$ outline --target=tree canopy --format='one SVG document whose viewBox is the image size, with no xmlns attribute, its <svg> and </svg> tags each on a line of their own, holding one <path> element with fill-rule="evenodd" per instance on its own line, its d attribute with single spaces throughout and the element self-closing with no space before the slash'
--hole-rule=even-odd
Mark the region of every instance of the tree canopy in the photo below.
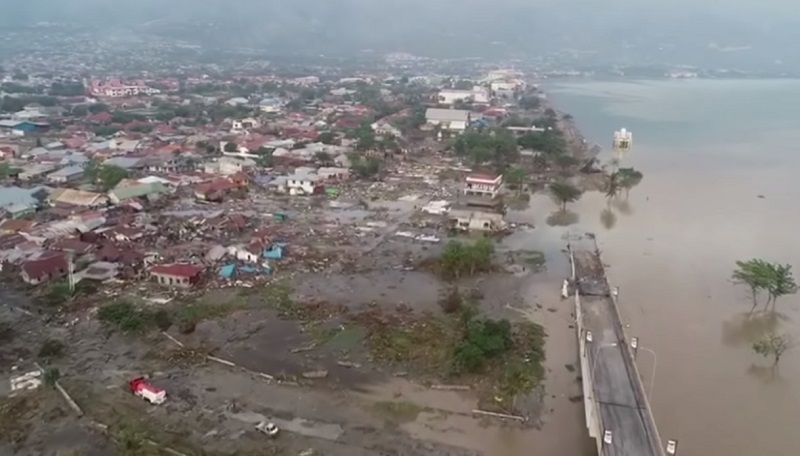
<svg viewBox="0 0 800 456">
<path fill-rule="evenodd" d="M 494 247 L 490 240 L 484 238 L 479 240 L 472 244 L 463 243 L 459 241 L 455 240 L 448 242 L 439 260 L 441 271 L 444 276 L 452 278 L 458 278 L 464 275 L 473 275 L 478 272 L 487 271 L 491 268 Z"/>
<path fill-rule="evenodd" d="M 128 177 L 128 172 L 124 169 L 120 167 L 111 165 L 102 165 L 94 163 L 87 167 L 85 174 L 92 182 L 99 183 L 104 190 L 109 190 L 115 187 L 119 182 Z"/>
<path fill-rule="evenodd" d="M 565 180 L 560 180 L 550 184 L 548 188 L 553 201 L 560 205 L 562 211 L 566 211 L 566 204 L 578 201 L 582 195 L 582 193 L 580 189 Z"/>
<path fill-rule="evenodd" d="M 363 157 L 355 153 L 351 153 L 348 157 L 351 163 L 351 167 L 358 177 L 365 178 L 365 179 L 374 177 L 380 172 L 382 163 L 380 160 L 374 157 Z"/>
<path fill-rule="evenodd" d="M 527 173 L 525 169 L 521 167 L 517 166 L 512 166 L 505 172 L 504 177 L 504 181 L 511 185 L 516 187 L 518 194 L 523 189 L 524 182 L 527 177 Z"/>
<path fill-rule="evenodd" d="M 517 145 L 512 135 L 503 129 L 498 130 L 469 131 L 458 137 L 452 146 L 457 156 L 468 158 L 473 165 L 479 165 L 491 162 L 499 168 L 505 168 L 506 165 L 515 161 L 518 157 L 518 150 Z"/>
<path fill-rule="evenodd" d="M 795 346 L 795 344 L 791 336 L 784 334 L 770 334 L 755 342 L 752 347 L 754 352 L 764 357 L 773 357 L 773 367 L 778 365 L 783 354 Z"/>
<path fill-rule="evenodd" d="M 736 261 L 736 268 L 732 274 L 732 279 L 735 283 L 744 284 L 749 287 L 753 302 L 752 312 L 758 304 L 758 294 L 762 291 L 766 292 L 768 296 L 764 309 L 768 309 L 771 302 L 774 310 L 776 301 L 779 297 L 797 293 L 798 286 L 793 276 L 791 265 L 771 263 L 761 259 L 751 259 L 744 261 Z"/>
<path fill-rule="evenodd" d="M 611 176 L 618 181 L 620 188 L 624 189 L 627 197 L 631 189 L 639 184 L 643 178 L 643 174 L 639 171 L 631 167 L 627 168 L 620 168 Z"/>
<path fill-rule="evenodd" d="M 566 154 L 568 150 L 566 141 L 561 133 L 556 130 L 547 130 L 543 132 L 530 132 L 520 137 L 517 142 L 521 148 L 540 151 L 547 156 L 552 158 Z"/>
</svg>

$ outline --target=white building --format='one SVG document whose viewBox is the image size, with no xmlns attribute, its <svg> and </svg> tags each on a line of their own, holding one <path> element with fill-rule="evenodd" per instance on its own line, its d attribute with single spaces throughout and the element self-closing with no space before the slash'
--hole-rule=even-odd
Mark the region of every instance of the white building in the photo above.
<svg viewBox="0 0 800 456">
<path fill-rule="evenodd" d="M 108 81 L 92 81 L 89 89 L 91 96 L 116 98 L 140 95 L 151 95 L 160 93 L 160 90 L 152 88 L 139 81 L 132 82 L 128 83 L 117 79 L 113 79 Z"/>
<path fill-rule="evenodd" d="M 252 118 L 244 118 L 246 119 L 234 120 L 232 121 L 231 132 L 233 133 L 237 133 L 246 131 L 250 129 L 257 128 L 260 126 L 260 122 L 256 119 Z"/>
<path fill-rule="evenodd" d="M 476 86 L 472 90 L 473 95 L 472 99 L 473 103 L 478 104 L 489 104 L 491 99 L 490 91 L 484 87 Z"/>
<path fill-rule="evenodd" d="M 520 79 L 524 74 L 516 70 L 506 69 L 491 70 L 483 80 L 487 82 L 492 82 L 498 80 Z"/>
<path fill-rule="evenodd" d="M 302 173 L 295 172 L 294 174 L 287 176 L 286 185 L 289 194 L 294 195 L 313 195 L 320 186 L 323 180 L 323 177 L 313 173 L 301 172 Z"/>
<path fill-rule="evenodd" d="M 490 87 L 492 91 L 496 92 L 511 91 L 515 90 L 522 85 L 520 81 L 516 80 L 499 80 L 491 82 Z"/>
<path fill-rule="evenodd" d="M 444 89 L 439 92 L 437 96 L 437 103 L 444 105 L 451 105 L 459 101 L 464 102 L 472 101 L 475 93 L 471 90 Z"/>
<path fill-rule="evenodd" d="M 276 113 L 281 111 L 282 107 L 282 102 L 275 98 L 264 98 L 259 103 L 259 108 L 262 112 L 267 113 Z"/>
<path fill-rule="evenodd" d="M 228 254 L 237 259 L 238 260 L 249 263 L 258 263 L 261 259 L 260 257 L 261 251 L 255 249 L 249 245 L 238 244 L 240 245 L 236 245 L 228 247 Z"/>
<path fill-rule="evenodd" d="M 480 174 L 470 174 L 465 179 L 464 194 L 468 196 L 474 196 L 494 198 L 499 194 L 502 189 L 503 181 L 502 175 Z"/>
<path fill-rule="evenodd" d="M 204 172 L 208 174 L 215 174 L 227 176 L 246 171 L 255 167 L 257 163 L 253 160 L 248 158 L 239 158 L 228 156 L 223 156 L 217 161 L 204 164 Z"/>
<path fill-rule="evenodd" d="M 371 124 L 371 128 L 376 134 L 381 135 L 390 135 L 396 137 L 400 137 L 402 134 L 399 129 L 398 129 L 387 122 L 379 121 Z"/>
<path fill-rule="evenodd" d="M 440 126 L 442 130 L 461 132 L 467 129 L 471 120 L 471 112 L 466 110 L 444 109 L 430 108 L 426 112 L 426 121 L 428 125 L 436 126 Z"/>
</svg>

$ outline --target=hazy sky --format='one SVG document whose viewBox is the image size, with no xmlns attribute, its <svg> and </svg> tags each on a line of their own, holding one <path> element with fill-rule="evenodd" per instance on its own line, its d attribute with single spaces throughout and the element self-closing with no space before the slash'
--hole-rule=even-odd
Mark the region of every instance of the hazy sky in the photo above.
<svg viewBox="0 0 800 456">
<path fill-rule="evenodd" d="M 251 45 L 274 47 L 285 46 L 322 52 L 339 49 L 423 50 L 427 48 L 441 48 L 442 52 L 491 52 L 493 45 L 499 51 L 541 52 L 569 48 L 612 55 L 630 47 L 676 49 L 688 57 L 711 45 L 723 48 L 751 47 L 776 59 L 792 59 L 799 56 L 796 44 L 800 39 L 800 2 L 795 0 L 402 0 L 1 0 L 0 27 L 43 21 L 70 21 L 103 26 L 109 29 L 135 26 L 158 19 L 163 23 L 214 23 L 207 33 L 194 34 L 196 39 L 219 40 L 244 40 Z M 164 30 L 148 30 L 160 34 Z"/>
</svg>

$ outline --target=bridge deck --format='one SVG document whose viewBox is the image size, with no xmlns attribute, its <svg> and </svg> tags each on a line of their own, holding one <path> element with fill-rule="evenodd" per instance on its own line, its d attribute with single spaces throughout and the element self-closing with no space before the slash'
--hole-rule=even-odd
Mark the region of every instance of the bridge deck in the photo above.
<svg viewBox="0 0 800 456">
<path fill-rule="evenodd" d="M 609 291 L 602 263 L 597 251 L 581 250 L 574 252 L 576 284 L 581 296 L 580 303 L 582 311 L 584 329 L 592 332 L 592 343 L 587 345 L 586 355 L 591 372 L 582 374 L 592 379 L 593 397 L 586 400 L 595 400 L 599 412 L 601 425 L 600 436 L 606 429 L 612 432 L 612 444 L 603 446 L 603 455 L 614 456 L 663 456 L 655 425 L 652 421 L 648 402 L 633 362 L 617 311 Z"/>
</svg>

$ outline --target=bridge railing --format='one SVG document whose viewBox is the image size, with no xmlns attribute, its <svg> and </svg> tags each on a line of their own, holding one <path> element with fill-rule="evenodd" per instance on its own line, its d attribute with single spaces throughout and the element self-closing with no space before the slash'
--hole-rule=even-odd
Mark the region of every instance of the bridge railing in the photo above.
<svg viewBox="0 0 800 456">
<path fill-rule="evenodd" d="M 632 384 L 635 390 L 635 397 L 640 409 L 644 409 L 647 415 L 645 422 L 646 428 L 653 447 L 658 450 L 658 454 L 664 454 L 664 447 L 658 431 L 649 401 L 643 384 L 641 375 L 631 349 L 630 342 L 621 319 L 619 310 L 616 298 L 611 298 L 614 319 L 616 328 L 615 331 L 619 334 L 621 341 L 623 355 L 627 366 L 633 371 L 631 376 Z M 598 249 L 596 253 L 599 257 L 600 253 Z M 607 277 L 604 276 L 607 283 Z"/>
</svg>

